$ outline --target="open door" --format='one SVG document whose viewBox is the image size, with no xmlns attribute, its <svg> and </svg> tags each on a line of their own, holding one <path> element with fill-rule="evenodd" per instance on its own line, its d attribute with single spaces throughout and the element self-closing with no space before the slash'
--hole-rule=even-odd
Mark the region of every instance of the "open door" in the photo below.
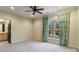
<svg viewBox="0 0 79 59">
<path fill-rule="evenodd" d="M 9 20 L 8 29 L 8 41 L 11 45 L 11 20 Z"/>
</svg>

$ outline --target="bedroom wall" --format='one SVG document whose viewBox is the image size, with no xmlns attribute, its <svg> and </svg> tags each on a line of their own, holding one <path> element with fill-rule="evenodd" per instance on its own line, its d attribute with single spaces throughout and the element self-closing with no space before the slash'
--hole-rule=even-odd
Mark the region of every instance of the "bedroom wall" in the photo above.
<svg viewBox="0 0 79 59">
<path fill-rule="evenodd" d="M 77 47 L 79 51 L 79 6 L 78 8 L 78 36 Z"/>
<path fill-rule="evenodd" d="M 31 20 L 27 18 L 22 17 L 8 13 L 0 11 L 0 18 L 2 18 L 6 19 L 11 20 L 11 42 L 13 43 L 23 41 L 32 39 L 32 20 Z"/>
<path fill-rule="evenodd" d="M 33 22 L 33 37 L 32 35 L 33 39 L 34 40 L 42 40 L 43 28 L 43 24 L 42 19 L 34 19 Z"/>
<path fill-rule="evenodd" d="M 76 8 L 72 10 L 70 18 L 70 36 L 68 37 L 70 37 L 69 41 L 69 45 L 70 47 L 74 47 L 77 48 L 77 44 L 78 34 L 77 35 L 78 31 L 78 9 Z"/>
<path fill-rule="evenodd" d="M 13 21 L 12 19 L 12 26 L 11 24 L 12 28 L 12 40 L 13 42 L 20 41 L 28 40 L 32 39 L 32 21 L 29 19 L 17 17 L 15 17 Z"/>
</svg>

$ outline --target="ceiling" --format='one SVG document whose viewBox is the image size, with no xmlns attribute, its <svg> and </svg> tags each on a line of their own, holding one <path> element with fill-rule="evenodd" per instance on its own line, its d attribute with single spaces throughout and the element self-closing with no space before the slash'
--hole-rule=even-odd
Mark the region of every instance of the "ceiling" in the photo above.
<svg viewBox="0 0 79 59">
<path fill-rule="evenodd" d="M 72 8 L 72 6 L 38 6 L 38 8 L 44 8 L 44 10 L 40 11 L 44 14 L 35 13 L 35 15 L 33 16 L 30 15 L 34 12 L 25 12 L 25 10 L 30 10 L 32 9 L 27 6 L 14 6 L 15 9 L 13 10 L 11 10 L 10 6 L 0 6 L 0 10 L 6 12 L 11 13 L 16 15 L 30 18 L 34 18 L 39 17 L 44 15 L 49 14 L 62 10 L 69 8 Z"/>
</svg>

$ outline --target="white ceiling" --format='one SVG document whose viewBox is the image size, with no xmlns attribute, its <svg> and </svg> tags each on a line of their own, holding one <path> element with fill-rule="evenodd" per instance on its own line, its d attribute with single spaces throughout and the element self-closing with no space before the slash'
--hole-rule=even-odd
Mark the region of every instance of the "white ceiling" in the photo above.
<svg viewBox="0 0 79 59">
<path fill-rule="evenodd" d="M 25 10 L 32 10 L 27 6 L 14 6 L 15 10 L 11 10 L 10 7 L 11 6 L 0 6 L 0 10 L 3 11 L 14 14 L 25 17 L 33 18 L 45 15 L 45 14 L 49 14 L 62 10 L 69 8 L 72 8 L 72 6 L 38 6 L 38 8 L 44 8 L 44 10 L 40 12 L 43 12 L 43 15 L 39 14 L 40 13 L 35 13 L 35 15 L 33 16 L 30 15 L 34 12 L 25 12 Z"/>
</svg>

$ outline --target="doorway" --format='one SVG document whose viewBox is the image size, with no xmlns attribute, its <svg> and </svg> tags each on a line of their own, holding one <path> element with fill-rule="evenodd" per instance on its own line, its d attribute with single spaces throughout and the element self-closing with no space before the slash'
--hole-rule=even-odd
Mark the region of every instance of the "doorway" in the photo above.
<svg viewBox="0 0 79 59">
<path fill-rule="evenodd" d="M 11 20 L 0 19 L 0 42 L 9 41 L 7 42 L 11 43 Z"/>
<path fill-rule="evenodd" d="M 53 20 L 55 21 L 49 21 L 48 24 L 49 28 L 48 32 L 49 30 L 48 42 L 52 43 L 60 45 L 59 44 L 59 38 L 60 40 L 59 35 L 59 29 L 57 20 Z"/>
<path fill-rule="evenodd" d="M 49 26 L 49 30 L 47 31 L 49 31 L 48 42 L 54 43 L 55 44 L 59 44 L 63 46 L 68 46 L 69 42 L 69 30 L 70 26 L 69 28 L 70 24 L 70 13 L 65 13 L 67 14 L 63 14 L 58 16 L 57 17 L 54 21 L 54 19 L 50 21 L 50 19 L 48 23 L 49 23 L 48 26 Z"/>
</svg>

